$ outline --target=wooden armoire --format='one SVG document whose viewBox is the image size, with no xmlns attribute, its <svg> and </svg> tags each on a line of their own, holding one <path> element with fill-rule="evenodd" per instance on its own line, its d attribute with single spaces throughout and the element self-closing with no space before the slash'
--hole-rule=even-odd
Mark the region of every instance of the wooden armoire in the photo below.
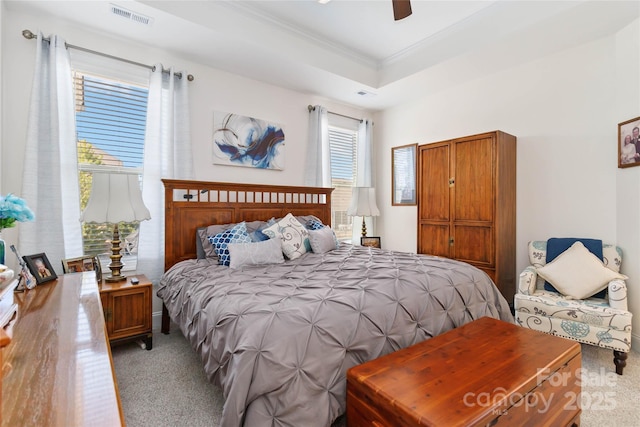
<svg viewBox="0 0 640 427">
<path fill-rule="evenodd" d="M 418 253 L 441 256 L 463 261 L 478 267 L 490 276 L 508 303 L 512 307 L 516 286 L 516 138 L 499 130 L 420 146 L 418 152 Z"/>
</svg>

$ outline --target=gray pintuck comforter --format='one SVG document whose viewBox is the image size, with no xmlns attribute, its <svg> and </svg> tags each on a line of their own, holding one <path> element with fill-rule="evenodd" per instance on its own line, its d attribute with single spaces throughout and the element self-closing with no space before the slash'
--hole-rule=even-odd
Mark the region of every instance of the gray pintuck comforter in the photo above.
<svg viewBox="0 0 640 427">
<path fill-rule="evenodd" d="M 222 426 L 290 426 L 295 427 L 328 426 L 346 410 L 346 371 L 353 366 L 427 339 L 484 316 L 513 321 L 508 305 L 485 273 L 467 264 L 448 259 L 341 244 L 339 249 L 323 254 L 309 253 L 298 259 L 275 265 L 248 267 L 236 270 L 215 264 L 210 260 L 188 260 L 175 265 L 162 278 L 157 295 L 164 300 L 172 318 L 201 357 L 209 379 L 221 386 L 225 398 Z"/>
</svg>

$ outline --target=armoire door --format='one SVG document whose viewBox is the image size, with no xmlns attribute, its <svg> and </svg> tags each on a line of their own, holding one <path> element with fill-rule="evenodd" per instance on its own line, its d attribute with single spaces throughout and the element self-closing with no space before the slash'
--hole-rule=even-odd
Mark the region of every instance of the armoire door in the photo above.
<svg viewBox="0 0 640 427">
<path fill-rule="evenodd" d="M 451 211 L 450 172 L 451 150 L 450 144 L 432 144 L 420 147 L 418 157 L 420 163 L 418 169 L 422 172 L 418 181 L 418 197 L 420 201 L 418 215 L 418 252 L 438 256 L 450 257 L 451 219 Z"/>
<path fill-rule="evenodd" d="M 452 257 L 461 260 L 483 267 L 494 267 L 494 240 L 493 236 L 495 195 L 495 138 L 491 135 L 482 135 L 452 141 L 452 153 L 451 172 L 453 182 L 451 188 L 452 236 Z"/>
</svg>

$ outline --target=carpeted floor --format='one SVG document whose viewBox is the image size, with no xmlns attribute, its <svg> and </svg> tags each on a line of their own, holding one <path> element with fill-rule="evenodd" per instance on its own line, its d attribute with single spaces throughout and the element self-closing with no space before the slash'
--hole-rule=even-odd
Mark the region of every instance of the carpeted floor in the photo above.
<svg viewBox="0 0 640 427">
<path fill-rule="evenodd" d="M 112 351 L 117 379 L 127 426 L 134 427 L 187 425 L 191 427 L 204 426 L 211 427 L 219 426 L 223 401 L 220 390 L 207 380 L 199 358 L 175 326 L 170 335 L 154 334 L 152 351 L 143 350 L 135 343 L 116 346 Z M 640 425 L 640 409 L 638 389 L 640 382 L 640 354 L 634 351 L 630 353 L 623 376 L 616 376 L 612 359 L 612 351 L 583 344 L 582 399 L 583 410 L 580 427 L 604 426 L 633 427 Z M 333 427 L 345 427 L 344 416 L 334 423 Z"/>
</svg>

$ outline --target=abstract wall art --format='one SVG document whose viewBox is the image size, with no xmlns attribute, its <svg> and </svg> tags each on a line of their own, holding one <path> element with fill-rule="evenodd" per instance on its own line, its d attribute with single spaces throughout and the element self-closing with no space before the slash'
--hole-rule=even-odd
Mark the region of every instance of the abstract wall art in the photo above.
<svg viewBox="0 0 640 427">
<path fill-rule="evenodd" d="M 284 170 L 284 161 L 285 135 L 282 126 L 262 120 L 236 114 L 221 112 L 214 112 L 213 117 L 214 121 L 213 132 L 213 164 L 250 167 L 262 169 Z"/>
</svg>

